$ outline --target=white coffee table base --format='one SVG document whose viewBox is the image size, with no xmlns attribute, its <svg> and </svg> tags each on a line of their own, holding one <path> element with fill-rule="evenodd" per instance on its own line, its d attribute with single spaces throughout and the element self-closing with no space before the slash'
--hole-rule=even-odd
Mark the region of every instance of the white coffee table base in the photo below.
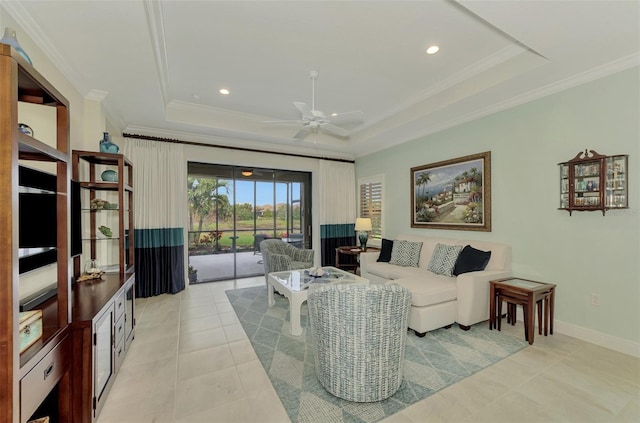
<svg viewBox="0 0 640 423">
<path fill-rule="evenodd" d="M 283 294 L 289 301 L 290 320 L 291 332 L 292 335 L 297 336 L 302 335 L 302 329 L 300 320 L 301 308 L 302 304 L 307 300 L 307 290 L 301 291 L 292 291 L 288 289 L 282 289 L 278 291 Z M 268 287 L 268 303 L 269 307 L 273 307 L 275 303 L 273 295 L 275 290 L 274 284 L 269 278 Z"/>
<path fill-rule="evenodd" d="M 289 301 L 289 305 L 291 334 L 295 336 L 303 335 L 303 331 L 300 320 L 301 308 L 302 304 L 308 299 L 308 289 L 300 289 L 305 280 L 304 269 L 270 273 L 267 278 L 268 302 L 268 306 L 272 308 L 275 304 L 274 297 L 274 291 L 276 290 L 285 296 Z M 336 268 L 330 267 L 323 267 L 333 274 L 338 274 L 339 278 L 335 280 L 335 283 L 364 283 L 369 284 L 368 280 Z"/>
</svg>

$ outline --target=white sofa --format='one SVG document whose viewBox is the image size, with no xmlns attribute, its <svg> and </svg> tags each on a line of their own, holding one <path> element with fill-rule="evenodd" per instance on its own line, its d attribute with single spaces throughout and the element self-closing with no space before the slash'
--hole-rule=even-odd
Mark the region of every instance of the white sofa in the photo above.
<svg viewBox="0 0 640 423">
<path fill-rule="evenodd" d="M 429 331 L 443 327 L 447 327 L 457 322 L 462 329 L 468 330 L 470 325 L 489 319 L 489 281 L 510 276 L 511 249 L 509 245 L 491 242 L 470 240 L 441 238 L 411 235 L 403 235 L 395 239 L 417 242 L 422 242 L 418 267 L 404 267 L 384 262 L 377 262 L 379 252 L 365 252 L 360 255 L 361 276 L 373 283 L 396 283 L 408 289 L 413 294 L 409 318 L 409 327 L 419 336 L 423 336 Z M 471 246 L 481 251 L 491 251 L 491 256 L 485 270 L 466 273 L 451 277 L 436 274 L 426 269 L 437 243 L 449 245 Z"/>
</svg>

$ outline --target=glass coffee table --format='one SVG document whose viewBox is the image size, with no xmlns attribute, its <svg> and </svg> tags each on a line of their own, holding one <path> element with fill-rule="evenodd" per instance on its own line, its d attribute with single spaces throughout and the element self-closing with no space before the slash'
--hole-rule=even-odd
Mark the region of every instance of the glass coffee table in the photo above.
<svg viewBox="0 0 640 423">
<path fill-rule="evenodd" d="M 300 312 L 302 304 L 307 300 L 308 288 L 313 284 L 347 284 L 358 283 L 369 284 L 368 280 L 348 272 L 332 267 L 323 267 L 325 274 L 320 277 L 310 276 L 308 270 L 304 269 L 269 273 L 267 280 L 268 298 L 268 306 L 272 308 L 275 304 L 273 293 L 276 290 L 285 296 L 289 301 L 291 334 L 297 336 L 302 334 L 302 328 L 300 322 Z"/>
</svg>

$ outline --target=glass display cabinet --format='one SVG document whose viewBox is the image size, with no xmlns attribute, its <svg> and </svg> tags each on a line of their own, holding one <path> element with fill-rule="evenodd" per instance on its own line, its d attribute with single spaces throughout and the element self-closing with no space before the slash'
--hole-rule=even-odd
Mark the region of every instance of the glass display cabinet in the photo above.
<svg viewBox="0 0 640 423">
<path fill-rule="evenodd" d="M 628 208 L 628 181 L 627 177 L 628 165 L 628 155 L 621 155 L 607 156 L 599 154 L 593 150 L 586 150 L 579 153 L 572 159 L 567 162 L 559 163 L 560 173 L 560 210 L 567 210 L 570 214 L 574 211 L 602 211 L 603 216 L 607 210 Z"/>
</svg>

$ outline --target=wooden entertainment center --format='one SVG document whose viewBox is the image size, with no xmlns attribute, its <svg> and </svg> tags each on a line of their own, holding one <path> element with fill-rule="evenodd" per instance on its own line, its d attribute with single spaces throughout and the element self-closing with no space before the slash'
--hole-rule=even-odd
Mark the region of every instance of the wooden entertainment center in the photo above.
<svg viewBox="0 0 640 423">
<path fill-rule="evenodd" d="M 133 189 L 132 166 L 122 155 L 91 152 L 71 152 L 69 103 L 63 95 L 10 46 L 0 43 L 0 332 L 0 421 L 16 423 L 47 416 L 51 422 L 93 422 L 97 416 L 127 350 L 134 337 L 135 323 L 135 286 L 133 232 Z M 20 348 L 21 335 L 26 331 L 19 325 L 25 278 L 43 274 L 50 291 L 41 296 L 44 302 L 35 301 L 32 306 L 42 317 L 42 335 L 29 347 Z M 55 116 L 53 142 L 47 143 L 32 131 L 23 131 L 24 125 L 19 126 L 19 103 L 30 103 L 29 107 L 46 108 L 45 116 Z M 115 249 L 117 257 L 101 278 L 90 281 L 76 282 L 84 270 L 82 261 L 100 254 L 100 248 Z M 103 212 L 100 219 L 110 219 L 114 234 L 105 240 L 96 230 L 96 210 L 92 210 L 90 201 L 103 190 L 117 198 L 117 206 Z M 23 213 L 34 216 L 33 227 L 39 219 L 55 222 L 49 244 L 23 246 L 28 219 L 19 219 Z M 49 169 L 52 188 L 46 189 L 21 181 L 23 168 Z M 47 208 L 32 207 L 27 211 L 19 199 L 41 194 L 43 203 L 52 199 L 54 217 L 47 213 Z M 96 179 L 95 166 L 117 169 L 123 182 L 104 182 Z M 75 210 L 82 218 L 82 234 L 74 235 Z M 76 255 L 72 241 L 82 236 L 82 256 Z M 77 184 L 82 195 L 78 207 L 72 206 Z M 88 175 L 77 171 L 81 161 L 89 164 Z"/>
</svg>

